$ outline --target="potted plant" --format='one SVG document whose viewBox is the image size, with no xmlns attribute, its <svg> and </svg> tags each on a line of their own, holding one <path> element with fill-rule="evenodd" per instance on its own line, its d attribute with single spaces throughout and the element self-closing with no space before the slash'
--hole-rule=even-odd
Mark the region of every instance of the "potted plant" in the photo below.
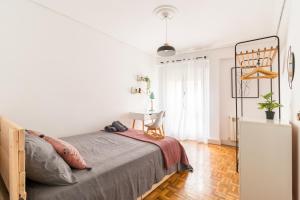
<svg viewBox="0 0 300 200">
<path fill-rule="evenodd" d="M 265 101 L 266 102 L 258 103 L 259 105 L 259 109 L 266 109 L 265 114 L 266 112 L 266 118 L 272 120 L 274 119 L 275 112 L 273 110 L 279 107 L 281 107 L 283 106 L 275 101 L 277 100 L 272 100 L 272 96 L 273 94 L 271 91 L 270 93 L 266 93 L 268 94 L 262 96 Z"/>
</svg>

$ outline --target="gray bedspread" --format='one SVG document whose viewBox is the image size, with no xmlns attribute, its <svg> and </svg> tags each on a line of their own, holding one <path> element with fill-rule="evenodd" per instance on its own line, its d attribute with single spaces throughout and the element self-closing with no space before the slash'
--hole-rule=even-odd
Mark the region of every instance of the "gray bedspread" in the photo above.
<svg viewBox="0 0 300 200">
<path fill-rule="evenodd" d="M 85 170 L 75 170 L 73 171 L 79 182 L 73 185 L 65 186 L 49 186 L 27 181 L 26 188 L 29 200 L 134 200 L 141 195 L 150 189 L 152 185 L 160 181 L 164 176 L 177 170 L 180 166 L 174 166 L 168 171 L 164 169 L 161 151 L 156 145 L 139 141 L 126 137 L 115 134 L 102 132 L 97 132 L 64 138 L 61 138 L 70 143 L 76 147 L 92 169 L 91 171 Z"/>
</svg>

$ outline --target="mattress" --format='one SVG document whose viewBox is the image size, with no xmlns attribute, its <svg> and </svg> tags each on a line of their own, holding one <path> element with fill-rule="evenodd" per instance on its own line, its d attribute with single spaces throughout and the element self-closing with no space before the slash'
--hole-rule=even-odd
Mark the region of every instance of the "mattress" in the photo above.
<svg viewBox="0 0 300 200">
<path fill-rule="evenodd" d="M 84 158 L 89 166 L 91 166 L 93 170 L 72 170 L 78 181 L 78 183 L 66 186 L 50 186 L 37 183 L 28 180 L 26 184 L 26 189 L 29 200 L 118 200 L 135 200 L 147 191 L 150 190 L 152 185 L 160 181 L 164 176 L 178 170 L 179 166 L 174 166 L 167 170 L 164 167 L 162 153 L 158 146 L 126 137 L 116 134 L 99 131 L 97 132 L 62 138 L 76 147 Z"/>
</svg>

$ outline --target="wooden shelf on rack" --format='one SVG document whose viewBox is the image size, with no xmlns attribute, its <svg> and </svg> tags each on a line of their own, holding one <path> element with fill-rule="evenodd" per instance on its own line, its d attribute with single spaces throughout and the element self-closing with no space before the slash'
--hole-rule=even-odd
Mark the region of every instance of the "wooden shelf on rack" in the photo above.
<svg viewBox="0 0 300 200">
<path fill-rule="evenodd" d="M 237 59 L 238 67 L 243 67 L 256 66 L 259 64 L 260 67 L 268 67 L 272 66 L 273 61 L 276 55 L 277 55 L 278 50 L 277 46 L 276 48 L 270 47 L 272 48 L 267 48 L 249 51 L 245 51 L 245 52 L 242 51 L 236 55 Z"/>
<path fill-rule="evenodd" d="M 276 48 L 270 47 L 272 48 L 267 48 L 265 47 L 264 49 L 260 49 L 256 50 L 241 52 L 236 54 L 237 64 L 238 67 L 246 69 L 252 68 L 254 69 L 240 77 L 241 80 L 262 79 L 272 79 L 277 77 L 278 73 L 272 71 L 272 67 L 273 61 L 278 51 L 278 50 L 277 46 Z M 271 68 L 269 69 L 271 70 L 262 69 L 267 67 Z"/>
</svg>

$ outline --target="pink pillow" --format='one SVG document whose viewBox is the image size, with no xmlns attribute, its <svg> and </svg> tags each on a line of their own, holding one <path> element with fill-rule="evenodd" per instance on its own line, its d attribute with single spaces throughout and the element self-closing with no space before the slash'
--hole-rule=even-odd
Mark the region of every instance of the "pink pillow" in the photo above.
<svg viewBox="0 0 300 200">
<path fill-rule="evenodd" d="M 48 136 L 40 135 L 41 139 L 42 138 L 53 146 L 53 147 L 57 152 L 65 161 L 70 167 L 77 169 L 84 169 L 89 168 L 77 149 L 72 145 L 60 139 L 54 138 Z"/>
</svg>

